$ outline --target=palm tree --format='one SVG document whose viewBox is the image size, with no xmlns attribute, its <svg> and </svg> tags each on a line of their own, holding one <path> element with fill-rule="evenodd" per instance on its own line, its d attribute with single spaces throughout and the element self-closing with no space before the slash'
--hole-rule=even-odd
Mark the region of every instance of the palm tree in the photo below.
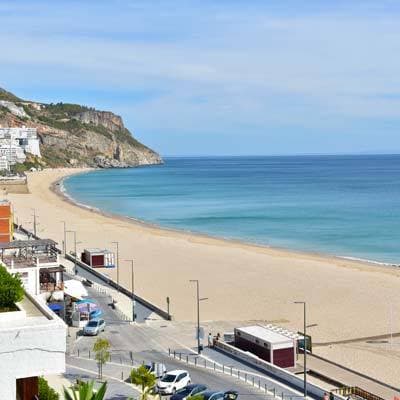
<svg viewBox="0 0 400 400">
<path fill-rule="evenodd" d="M 130 376 L 132 384 L 139 386 L 141 389 L 141 400 L 147 400 L 148 395 L 153 387 L 155 386 L 157 379 L 154 374 L 147 369 L 144 365 L 142 365 L 136 369 L 132 369 Z"/>
<path fill-rule="evenodd" d="M 107 386 L 107 382 L 104 382 L 96 392 L 94 389 L 94 381 L 84 382 L 80 381 L 77 385 L 77 387 L 72 387 L 70 392 L 64 386 L 64 396 L 65 400 L 103 400 L 105 396 Z M 72 395 L 70 394 L 72 390 Z"/>
</svg>

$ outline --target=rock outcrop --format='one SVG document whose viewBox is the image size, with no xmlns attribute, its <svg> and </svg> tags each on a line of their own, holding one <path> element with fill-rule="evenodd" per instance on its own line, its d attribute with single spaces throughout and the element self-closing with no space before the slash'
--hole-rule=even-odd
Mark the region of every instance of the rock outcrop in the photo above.
<svg viewBox="0 0 400 400">
<path fill-rule="evenodd" d="M 125 126 L 121 117 L 109 111 L 99 111 L 89 107 L 72 104 L 44 104 L 22 100 L 12 94 L 0 88 L 0 126 L 9 127 L 25 126 L 36 127 L 41 141 L 41 150 L 44 164 L 51 167 L 66 166 L 78 167 L 87 166 L 106 168 L 122 168 L 143 165 L 159 164 L 163 162 L 160 156 L 152 150 L 136 140 Z"/>
</svg>

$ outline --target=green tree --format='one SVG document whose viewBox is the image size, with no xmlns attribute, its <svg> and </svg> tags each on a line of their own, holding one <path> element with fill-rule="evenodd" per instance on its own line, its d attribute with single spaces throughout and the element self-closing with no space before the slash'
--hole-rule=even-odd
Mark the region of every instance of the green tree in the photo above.
<svg viewBox="0 0 400 400">
<path fill-rule="evenodd" d="M 140 387 L 141 391 L 141 400 L 146 400 L 150 392 L 155 385 L 157 379 L 154 374 L 147 369 L 144 365 L 140 366 L 140 367 L 132 369 L 130 376 L 131 383 Z"/>
<path fill-rule="evenodd" d="M 107 363 L 106 362 L 110 360 L 110 351 L 109 351 L 111 346 L 109 341 L 106 339 L 102 338 L 98 338 L 94 344 L 93 349 L 95 353 L 95 358 L 98 364 L 99 375 L 99 379 L 102 379 L 103 365 Z"/>
<path fill-rule="evenodd" d="M 64 400 L 104 400 L 107 387 L 107 382 L 104 382 L 96 392 L 94 389 L 94 381 L 84 382 L 80 381 L 76 386 L 69 389 L 64 388 Z"/>
<path fill-rule="evenodd" d="M 0 266 L 0 311 L 9 311 L 15 309 L 15 303 L 22 300 L 24 295 L 24 291 L 21 279 L 19 274 L 10 274 L 4 266 Z"/>
<path fill-rule="evenodd" d="M 59 400 L 59 395 L 54 389 L 50 387 L 46 379 L 42 377 L 39 377 L 38 382 L 38 389 L 39 399 L 42 400 Z"/>
</svg>

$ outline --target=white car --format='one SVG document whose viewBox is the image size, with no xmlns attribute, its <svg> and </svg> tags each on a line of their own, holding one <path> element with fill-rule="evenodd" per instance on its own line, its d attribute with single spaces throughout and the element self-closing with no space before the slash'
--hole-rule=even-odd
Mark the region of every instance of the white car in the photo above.
<svg viewBox="0 0 400 400">
<path fill-rule="evenodd" d="M 184 370 L 174 370 L 168 372 L 158 381 L 157 385 L 157 389 L 158 393 L 163 394 L 175 394 L 177 390 L 179 390 L 185 387 L 192 382 L 189 373 Z"/>
<path fill-rule="evenodd" d="M 101 332 L 105 330 L 106 322 L 102 319 L 95 319 L 90 321 L 89 321 L 87 325 L 83 328 L 83 333 L 86 337 L 86 335 L 91 336 L 96 336 Z"/>
</svg>

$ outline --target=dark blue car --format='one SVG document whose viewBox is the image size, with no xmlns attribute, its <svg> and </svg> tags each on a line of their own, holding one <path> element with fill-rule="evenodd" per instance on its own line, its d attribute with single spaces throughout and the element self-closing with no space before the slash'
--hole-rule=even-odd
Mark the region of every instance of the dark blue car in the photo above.
<svg viewBox="0 0 400 400">
<path fill-rule="evenodd" d="M 236 400 L 239 394 L 235 391 L 228 391 L 224 392 L 220 391 L 214 391 L 209 390 L 198 393 L 201 396 L 202 400 Z"/>
<path fill-rule="evenodd" d="M 194 395 L 199 394 L 207 390 L 207 386 L 206 386 L 202 384 L 190 384 L 185 387 L 179 390 L 173 395 L 171 396 L 170 400 L 185 400 L 189 397 Z"/>
</svg>

